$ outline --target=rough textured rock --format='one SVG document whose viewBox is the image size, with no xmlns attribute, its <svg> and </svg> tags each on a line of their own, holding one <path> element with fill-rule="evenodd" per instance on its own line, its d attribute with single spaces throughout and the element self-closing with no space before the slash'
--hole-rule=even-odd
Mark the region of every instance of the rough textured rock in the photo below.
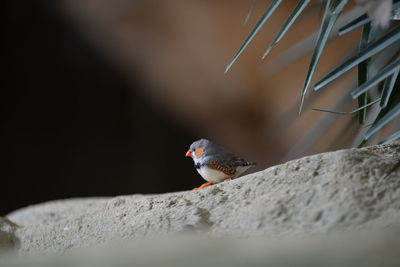
<svg viewBox="0 0 400 267">
<path fill-rule="evenodd" d="M 228 183 L 223 183 L 198 191 L 190 191 L 156 195 L 137 195 L 106 198 L 62 200 L 29 207 L 10 213 L 8 218 L 22 226 L 15 232 L 21 242 L 19 251 L 64 251 L 72 248 L 89 246 L 109 240 L 124 238 L 158 236 L 164 234 L 186 232 L 201 232 L 213 236 L 236 236 L 245 237 L 262 235 L 273 236 L 302 236 L 310 234 L 357 229 L 382 227 L 399 224 L 400 220 L 400 171 L 396 170 L 389 175 L 387 174 L 400 159 L 400 143 L 393 143 L 387 145 L 337 151 L 302 158 L 243 177 Z"/>
<path fill-rule="evenodd" d="M 382 230 L 374 232 L 340 235 L 332 234 L 328 237 L 289 239 L 264 239 L 260 238 L 238 239 L 202 237 L 196 236 L 184 236 L 147 240 L 135 239 L 128 242 L 108 244 L 107 246 L 94 249 L 82 249 L 61 255 L 39 256 L 35 255 L 20 257 L 11 256 L 0 258 L 0 267 L 48 267 L 61 266 L 68 267 L 85 266 L 107 267 L 111 266 L 118 267 L 136 266 L 171 267 L 180 267 L 225 266 L 229 267 L 246 266 L 312 267 L 314 266 L 339 267 L 396 267 L 400 266 L 399 248 L 400 244 L 400 228 L 394 228 L 388 232 Z"/>
<path fill-rule="evenodd" d="M 6 218 L 4 218 L 0 217 L 0 248 L 9 248 L 14 247 L 18 245 L 18 241 L 16 235 L 15 237 L 15 232 L 18 227 L 17 225 Z"/>
</svg>

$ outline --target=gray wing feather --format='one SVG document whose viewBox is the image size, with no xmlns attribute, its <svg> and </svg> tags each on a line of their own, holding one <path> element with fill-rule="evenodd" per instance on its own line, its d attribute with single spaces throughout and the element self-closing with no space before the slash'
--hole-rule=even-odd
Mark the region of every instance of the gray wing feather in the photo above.
<svg viewBox="0 0 400 267">
<path fill-rule="evenodd" d="M 218 163 L 221 167 L 228 168 L 236 168 L 242 166 L 247 166 L 256 165 L 252 162 L 249 162 L 230 153 L 226 153 L 225 155 L 209 155 L 205 157 L 204 158 L 201 163 L 205 165 L 212 162 L 218 162 Z"/>
</svg>

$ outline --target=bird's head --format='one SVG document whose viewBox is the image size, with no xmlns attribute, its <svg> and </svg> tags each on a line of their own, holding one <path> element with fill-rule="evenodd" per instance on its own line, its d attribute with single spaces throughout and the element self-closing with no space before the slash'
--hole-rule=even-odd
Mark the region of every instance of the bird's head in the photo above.
<svg viewBox="0 0 400 267">
<path fill-rule="evenodd" d="M 209 140 L 205 139 L 201 139 L 192 143 L 189 149 L 186 153 L 185 157 L 191 157 L 196 163 L 200 158 L 204 157 L 208 148 L 212 146 L 212 144 Z"/>
</svg>

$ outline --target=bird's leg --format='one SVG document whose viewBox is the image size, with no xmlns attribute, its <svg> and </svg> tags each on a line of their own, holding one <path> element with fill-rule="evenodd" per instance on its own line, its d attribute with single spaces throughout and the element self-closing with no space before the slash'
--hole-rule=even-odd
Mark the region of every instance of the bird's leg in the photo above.
<svg viewBox="0 0 400 267">
<path fill-rule="evenodd" d="M 198 188 L 194 188 L 193 191 L 196 191 L 212 185 L 215 183 L 212 182 L 208 182 L 203 184 L 199 187 Z"/>
<path fill-rule="evenodd" d="M 224 179 L 224 182 L 232 181 L 232 178 L 229 177 L 229 178 Z"/>
</svg>

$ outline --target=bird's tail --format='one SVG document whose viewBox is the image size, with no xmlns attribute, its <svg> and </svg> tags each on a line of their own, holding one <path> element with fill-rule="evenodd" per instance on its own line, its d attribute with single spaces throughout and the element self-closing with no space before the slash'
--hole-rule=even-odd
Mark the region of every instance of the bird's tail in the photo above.
<svg viewBox="0 0 400 267">
<path fill-rule="evenodd" d="M 254 162 L 247 162 L 247 161 L 243 163 L 243 166 L 254 166 L 257 164 Z"/>
</svg>

